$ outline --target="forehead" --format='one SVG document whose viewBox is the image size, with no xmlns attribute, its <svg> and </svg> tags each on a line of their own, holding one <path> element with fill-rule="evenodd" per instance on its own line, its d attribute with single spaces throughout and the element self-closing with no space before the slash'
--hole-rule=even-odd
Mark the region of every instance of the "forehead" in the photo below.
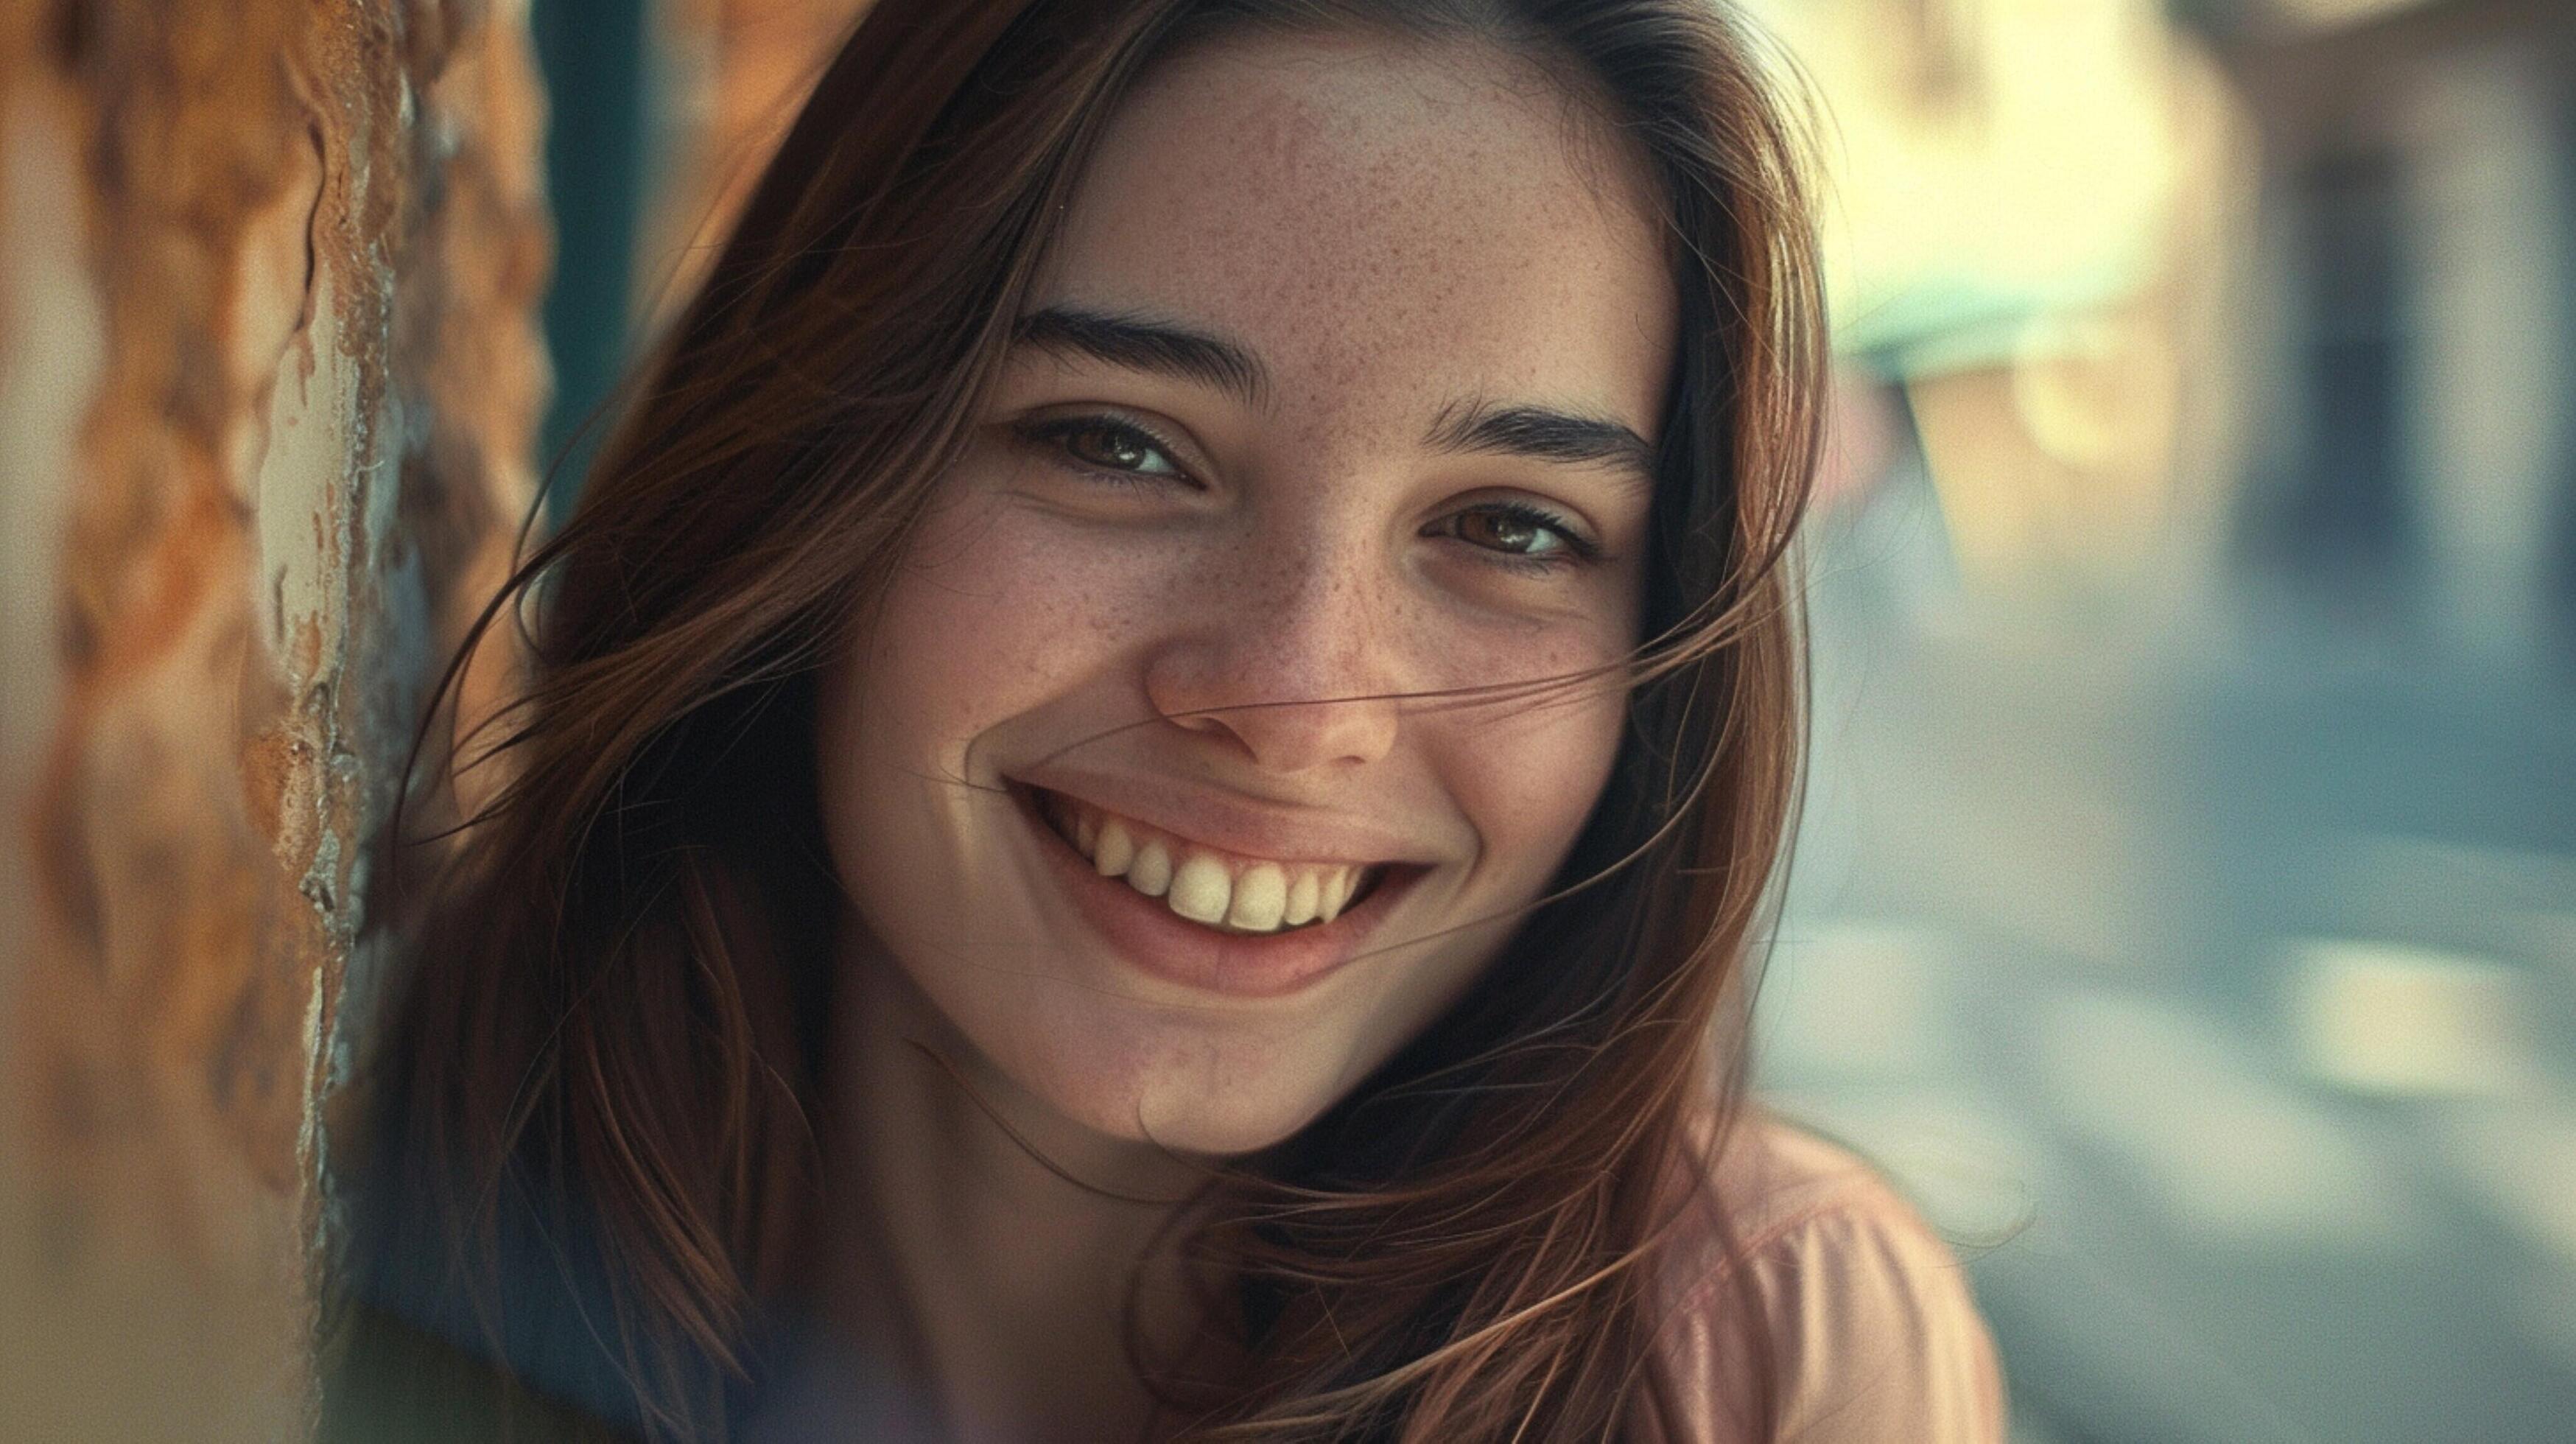
<svg viewBox="0 0 2576 1444">
<path fill-rule="evenodd" d="M 1261 356 L 1282 410 L 1391 418 L 1465 398 L 1580 402 L 1617 415 L 1651 436 L 1671 355 L 1675 304 L 1640 159 L 1615 143 L 1538 68 L 1478 45 L 1363 35 L 1248 36 L 1190 52 L 1153 75 L 1115 116 L 1080 186 L 1033 302 L 1141 312 L 1226 333 Z"/>
</svg>

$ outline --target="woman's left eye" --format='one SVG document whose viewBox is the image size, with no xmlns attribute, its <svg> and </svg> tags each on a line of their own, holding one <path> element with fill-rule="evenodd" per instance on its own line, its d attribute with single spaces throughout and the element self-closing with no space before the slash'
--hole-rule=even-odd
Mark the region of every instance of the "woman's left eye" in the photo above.
<svg viewBox="0 0 2576 1444">
<path fill-rule="evenodd" d="M 1118 480 L 1155 478 L 1187 481 L 1187 471 L 1173 458 L 1170 446 L 1143 427 L 1116 417 L 1095 415 L 1054 418 L 1025 423 L 1017 429 L 1025 439 L 1049 447 L 1081 468 Z"/>
<path fill-rule="evenodd" d="M 1513 500 L 1473 505 L 1434 525 L 1432 533 L 1454 536 L 1470 545 L 1498 554 L 1497 560 L 1518 569 L 1541 572 L 1600 559 L 1601 550 L 1563 517 L 1538 506 Z"/>
</svg>

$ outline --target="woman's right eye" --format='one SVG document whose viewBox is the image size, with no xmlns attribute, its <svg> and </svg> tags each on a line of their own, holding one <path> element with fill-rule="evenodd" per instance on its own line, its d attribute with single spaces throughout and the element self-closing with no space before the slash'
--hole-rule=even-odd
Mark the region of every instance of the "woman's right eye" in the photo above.
<svg viewBox="0 0 2576 1444">
<path fill-rule="evenodd" d="M 1190 480 L 1187 471 L 1174 459 L 1171 447 L 1151 432 L 1130 421 L 1110 416 L 1093 415 L 1043 419 L 1022 424 L 1018 429 L 1024 439 L 1050 449 L 1079 468 L 1102 475 L 1106 479 L 1131 484 L 1149 479 Z"/>
</svg>

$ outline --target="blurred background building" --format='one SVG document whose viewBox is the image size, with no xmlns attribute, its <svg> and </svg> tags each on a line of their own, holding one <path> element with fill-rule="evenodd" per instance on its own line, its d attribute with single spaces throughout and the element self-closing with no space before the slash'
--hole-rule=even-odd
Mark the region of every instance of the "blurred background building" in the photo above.
<svg viewBox="0 0 2576 1444">
<path fill-rule="evenodd" d="M 2555 1440 L 2576 1436 L 2576 539 L 2576 6 L 2504 3 L 2151 3 L 2147 0 L 1765 0 L 1759 7 L 1822 94 L 1845 407 L 1811 552 L 1818 683 L 1812 804 L 1765 993 L 1764 1077 L 1781 1105 L 1880 1158 L 1966 1246 L 2031 1440 Z"/>
<path fill-rule="evenodd" d="M 2251 398 L 2273 423 L 2246 444 L 2240 549 L 2244 563 L 2293 594 L 2352 619 L 2387 623 L 2494 660 L 2565 667 L 2576 646 L 2576 358 L 2576 9 L 2553 3 L 2307 3 L 2285 24 L 2214 6 L 2203 23 L 2262 134 L 2259 217 L 2240 341 L 2264 387 Z"/>
</svg>

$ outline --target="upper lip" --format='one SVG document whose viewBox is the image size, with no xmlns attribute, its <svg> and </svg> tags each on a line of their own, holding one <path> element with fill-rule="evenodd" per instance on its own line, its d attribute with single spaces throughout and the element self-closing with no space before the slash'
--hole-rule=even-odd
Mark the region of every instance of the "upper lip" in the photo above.
<svg viewBox="0 0 2576 1444">
<path fill-rule="evenodd" d="M 1437 854 L 1416 837 L 1360 815 L 1335 810 L 1265 803 L 1144 772 L 1105 773 L 1049 767 L 1011 775 L 1009 780 L 1062 795 L 1224 853 L 1283 862 L 1374 864 L 1436 863 Z"/>
</svg>

